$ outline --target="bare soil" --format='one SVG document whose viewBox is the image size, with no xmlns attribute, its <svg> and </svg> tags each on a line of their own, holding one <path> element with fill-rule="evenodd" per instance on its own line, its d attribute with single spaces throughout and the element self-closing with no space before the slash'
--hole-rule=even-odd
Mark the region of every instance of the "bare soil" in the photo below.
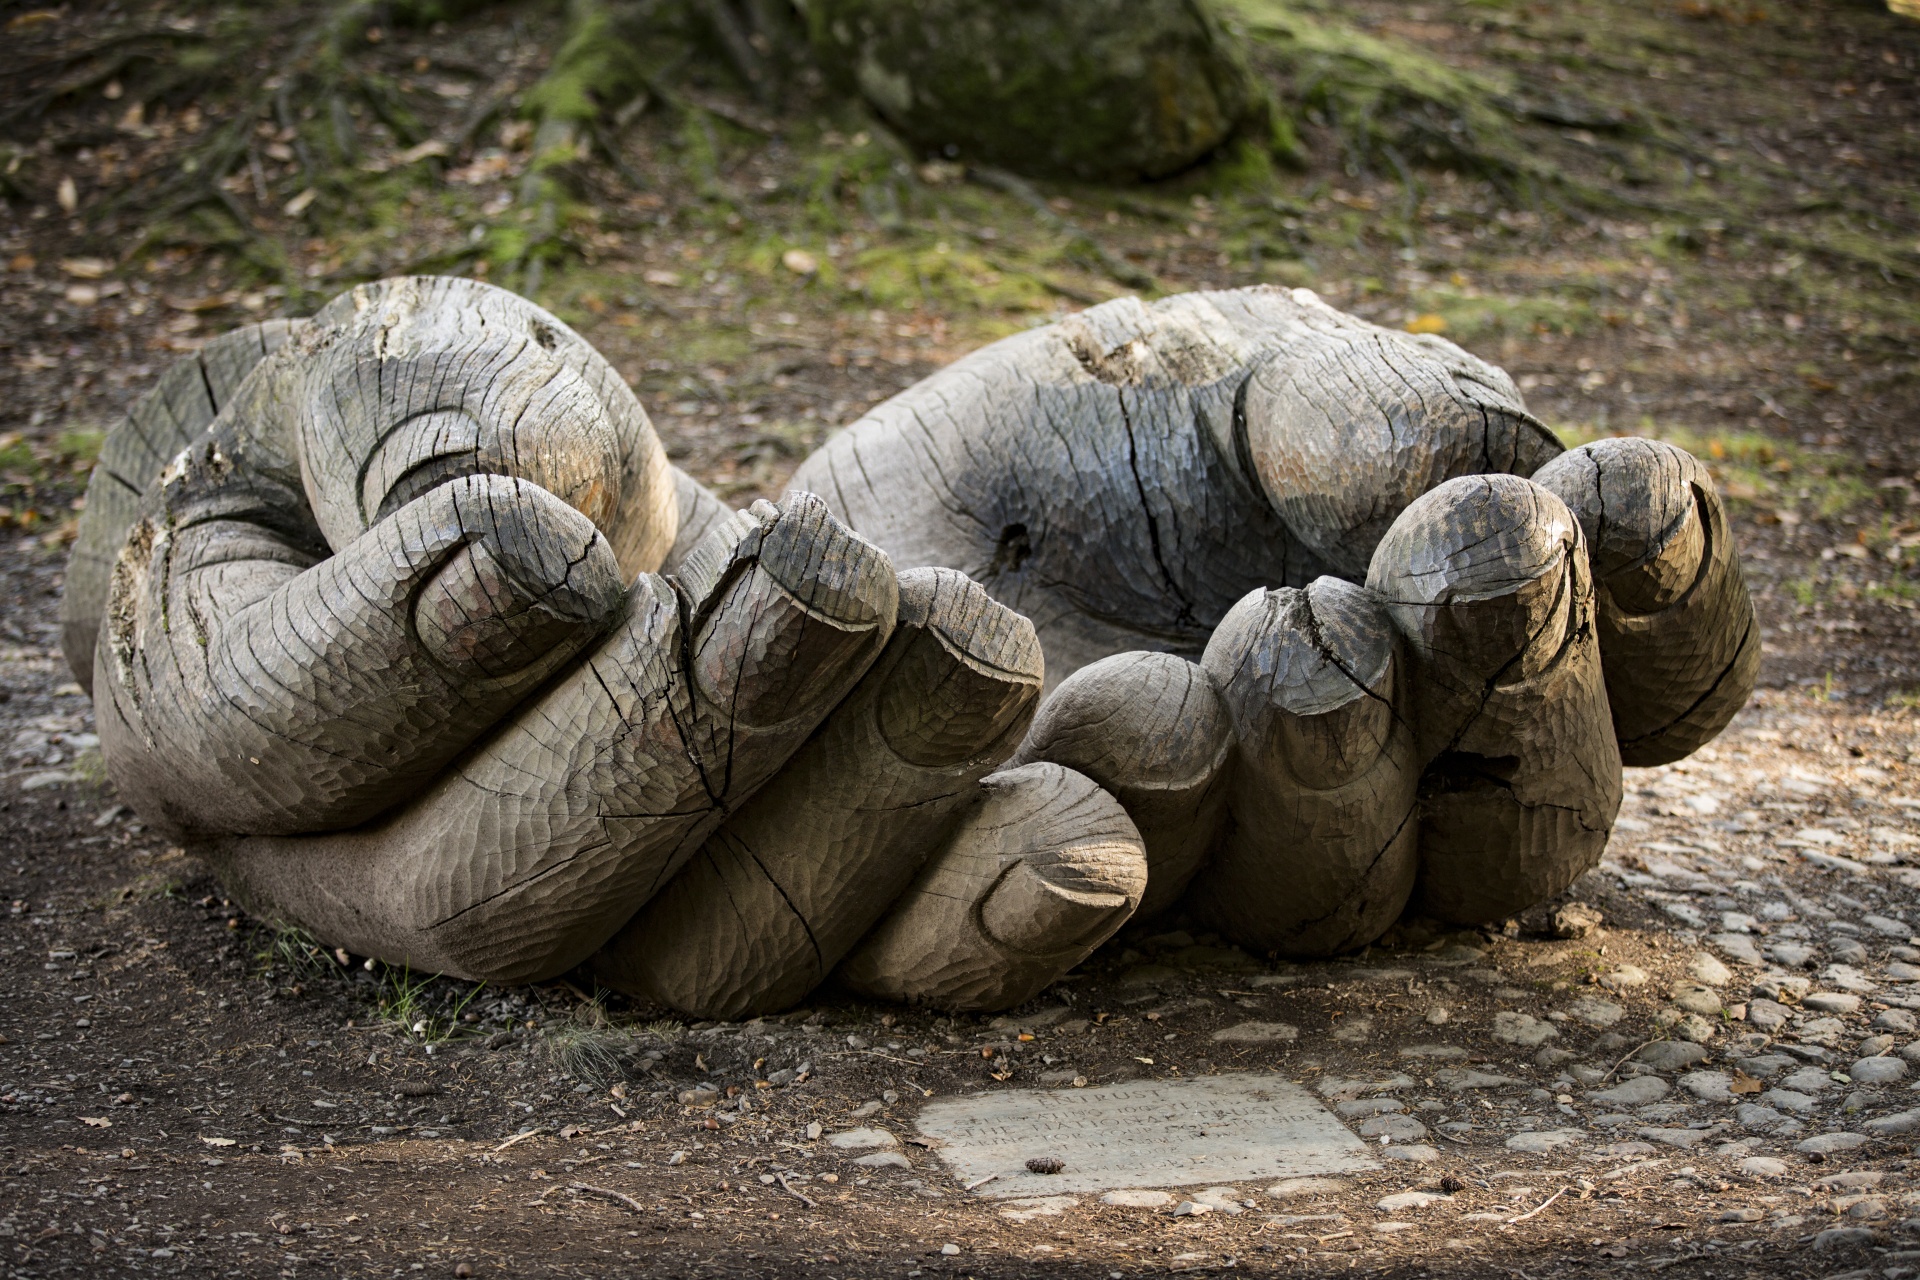
<svg viewBox="0 0 1920 1280">
<path fill-rule="evenodd" d="M 257 228 L 286 254 L 290 275 L 265 284 L 243 249 L 163 236 L 123 259 L 143 211 L 89 207 L 104 167 L 161 169 L 220 118 L 220 100 L 156 106 L 140 129 L 119 129 L 126 103 L 94 93 L 49 110 L 0 214 L 0 601 L 0 985 L 0 1275 L 1139 1275 L 1180 1271 L 1368 1275 L 1909 1275 L 1920 1269 L 1920 1167 L 1890 1117 L 1920 1103 L 1905 1079 L 1872 1085 L 1850 1079 L 1866 1049 L 1903 1062 L 1919 997 L 1920 801 L 1912 493 L 1920 478 L 1917 269 L 1851 252 L 1830 215 L 1916 256 L 1920 27 L 1869 5 L 1368 3 L 1352 8 L 1373 29 L 1467 66 L 1505 67 L 1686 124 L 1690 191 L 1738 212 L 1718 227 L 1668 212 L 1521 204 L 1471 175 L 1424 174 L 1417 199 L 1383 176 L 1346 170 L 1309 126 L 1315 165 L 1257 200 L 1193 177 L 1134 194 L 1047 188 L 1060 211 L 1173 289 L 1270 281 L 1310 285 L 1362 315 L 1445 331 L 1515 373 L 1539 413 L 1576 435 L 1628 429 L 1666 433 L 1709 456 L 1721 476 L 1768 637 L 1761 692 L 1724 738 L 1679 766 L 1635 771 L 1608 861 L 1570 894 L 1604 922 L 1584 937 L 1554 937 L 1553 906 L 1492 932 L 1445 933 L 1413 920 L 1363 956 L 1297 968 L 1241 953 L 1165 920 L 1130 931 L 1029 1007 L 1002 1019 L 945 1017 L 821 996 L 780 1019 L 695 1027 L 564 983 L 502 991 L 343 963 L 236 913 L 200 867 L 147 832 L 99 781 L 89 709 L 59 659 L 54 622 L 65 542 L 87 455 L 74 429 L 105 425 L 183 349 L 245 316 L 292 310 L 466 235 L 472 208 L 425 202 L 360 236 L 341 218 L 313 226 L 262 202 Z M 554 275 L 541 294 L 632 378 L 677 459 L 738 500 L 772 492 L 823 433 L 979 342 L 1119 290 L 1060 249 L 1026 208 L 934 171 L 916 176 L 905 230 L 877 223 L 849 190 L 823 232 L 802 178 L 859 124 L 835 119 L 800 140 L 735 139 L 707 194 L 680 184 L 669 126 L 642 121 L 625 146 L 646 189 L 610 192 L 590 261 Z M 913 1137 L 916 1107 L 957 1091 L 1270 1069 L 1310 1084 L 1360 1080 L 1407 1105 L 1433 1154 L 1292 1196 L 1245 1184 L 1204 1214 L 1073 1201 L 1019 1205 L 964 1191 Z M 400 70 L 437 59 L 524 79 L 538 71 L 539 16 L 531 29 L 488 20 L 383 44 Z M 1638 1106 L 1594 1096 L 1649 1069 L 1630 1053 L 1691 1036 L 1707 1060 L 1651 1073 L 1676 1087 Z M 444 188 L 478 209 L 512 189 L 517 152 L 505 141 L 449 157 L 476 181 Z M 863 1168 L 817 1137 L 860 1122 L 899 1133 L 910 1168 Z M 1860 1002 L 1785 999 L 1785 1021 L 1766 1027 L 1753 983 L 1775 972 Z M 913 301 L 886 296 L 870 251 L 895 246 L 924 280 Z M 1248 1019 L 1295 1025 L 1295 1041 L 1233 1046 L 1213 1033 Z M 125 14 L 75 4 L 4 51 Z M 1703 1070 L 1763 1089 L 1711 1101 L 1678 1081 Z M 994 261 L 955 286 L 925 271 L 958 250 Z M 808 243 L 827 266 L 805 279 L 765 246 Z M 1589 177 L 1631 189 L 1601 135 Z M 1446 1194 L 1421 1209 L 1375 1207 L 1409 1188 Z M 1570 1140 L 1535 1155 L 1510 1138 L 1553 1130 Z M 1826 1132 L 1864 1136 L 1849 1149 L 1800 1150 Z M 60 172 L 80 175 L 72 217 L 55 190 Z M 1507 1081 L 1456 1090 L 1451 1067 Z"/>
</svg>

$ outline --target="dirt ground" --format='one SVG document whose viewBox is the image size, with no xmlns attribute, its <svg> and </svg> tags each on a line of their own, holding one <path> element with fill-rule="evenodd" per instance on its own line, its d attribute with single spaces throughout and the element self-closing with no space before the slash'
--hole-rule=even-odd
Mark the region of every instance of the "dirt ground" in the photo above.
<svg viewBox="0 0 1920 1280">
<path fill-rule="evenodd" d="M 1554 143 L 1642 206 L 1517 201 L 1490 178 L 1423 170 L 1419 191 L 1351 166 L 1309 125 L 1310 166 L 1252 194 L 1199 174 L 1131 194 L 1047 187 L 1051 208 L 1172 290 L 1263 281 L 1302 284 L 1379 321 L 1444 332 L 1514 372 L 1536 410 L 1575 439 L 1622 429 L 1669 436 L 1708 457 L 1728 498 L 1767 638 L 1761 692 L 1720 741 L 1674 767 L 1634 771 L 1607 860 L 1562 901 L 1491 932 L 1443 932 L 1412 920 L 1363 955 L 1299 967 L 1244 954 L 1168 919 L 1130 930 L 1031 1005 L 1002 1018 L 932 1016 L 820 995 L 779 1019 L 694 1026 L 562 983 L 505 991 L 344 962 L 236 913 L 199 866 L 144 829 L 101 782 L 89 706 L 59 659 L 55 621 L 65 543 L 96 433 L 180 353 L 243 317 L 306 310 L 345 284 L 424 261 L 440 242 L 477 244 L 515 181 L 512 133 L 455 151 L 429 195 L 306 222 L 280 208 L 301 178 L 268 157 L 255 230 L 286 256 L 266 273 L 254 248 L 107 198 L 110 172 L 161 171 L 219 117 L 219 100 L 157 102 L 136 125 L 103 86 L 33 116 L 0 212 L 0 901 L 0 1275 L 401 1275 L 1138 1276 L 1185 1272 L 1372 1275 L 1906 1276 L 1920 1274 L 1920 1029 L 1920 652 L 1916 648 L 1920 387 L 1920 27 L 1870 5 L 1369 3 L 1352 6 L 1369 30 L 1446 58 L 1629 107 L 1672 128 L 1678 151 L 1575 128 Z M 548 274 L 539 293 L 633 379 L 676 459 L 737 501 L 772 492 L 824 433 L 978 343 L 1122 291 L 1024 205 L 932 167 L 904 172 L 904 215 L 834 185 L 864 164 L 858 119 L 727 138 L 706 188 L 676 185 L 688 148 L 649 116 L 623 144 L 639 187 L 608 195 L 586 259 Z M 1314 1088 L 1372 1143 L 1380 1168 L 1323 1183 L 1182 1188 L 1166 1205 L 1112 1205 L 1091 1194 L 1010 1201 L 964 1191 L 913 1127 L 924 1100 L 968 1091 L 1275 1070 Z M 486 21 L 383 43 L 379 54 L 453 83 L 537 74 L 539 40 Z M 0 62 L 149 10 L 75 4 L 0 35 Z M 905 1164 L 859 1165 L 830 1136 L 858 1124 L 894 1132 Z M 1215 1034 L 1244 1022 L 1286 1023 L 1297 1037 L 1252 1044 Z M 818 258 L 810 274 L 784 263 L 791 246 Z"/>
</svg>

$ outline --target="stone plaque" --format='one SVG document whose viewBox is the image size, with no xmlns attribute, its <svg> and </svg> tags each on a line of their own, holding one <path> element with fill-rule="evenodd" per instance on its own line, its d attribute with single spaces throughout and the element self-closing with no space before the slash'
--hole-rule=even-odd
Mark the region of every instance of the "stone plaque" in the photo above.
<svg viewBox="0 0 1920 1280">
<path fill-rule="evenodd" d="M 1028 1196 L 1113 1189 L 1211 1184 L 1377 1168 L 1361 1141 L 1300 1085 L 1273 1075 L 1238 1074 L 1183 1080 L 1137 1081 L 1092 1088 L 1045 1091 L 1013 1090 L 939 1099 L 924 1106 L 918 1122 L 956 1178 L 966 1185 L 996 1175 L 977 1190 L 985 1196 Z M 1030 1173 L 1027 1160 L 1051 1156 L 1065 1164 L 1060 1174 Z"/>
</svg>

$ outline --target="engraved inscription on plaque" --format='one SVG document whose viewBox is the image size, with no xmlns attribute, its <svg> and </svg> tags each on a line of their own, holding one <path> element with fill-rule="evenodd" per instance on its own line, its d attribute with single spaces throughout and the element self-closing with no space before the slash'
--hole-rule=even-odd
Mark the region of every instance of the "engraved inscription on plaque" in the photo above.
<svg viewBox="0 0 1920 1280">
<path fill-rule="evenodd" d="M 940 1099 L 922 1109 L 918 1122 L 956 1178 L 966 1185 L 994 1175 L 978 1192 L 988 1196 L 1017 1196 L 1140 1187 L 1171 1187 L 1377 1168 L 1361 1141 L 1301 1086 L 1277 1076 L 1247 1074 L 1164 1081 L 1137 1081 L 1095 1088 L 1043 1091 L 1014 1090 Z M 1028 1159 L 1051 1156 L 1063 1162 L 1064 1170 L 1056 1175 L 1033 1174 L 1025 1167 Z"/>
</svg>

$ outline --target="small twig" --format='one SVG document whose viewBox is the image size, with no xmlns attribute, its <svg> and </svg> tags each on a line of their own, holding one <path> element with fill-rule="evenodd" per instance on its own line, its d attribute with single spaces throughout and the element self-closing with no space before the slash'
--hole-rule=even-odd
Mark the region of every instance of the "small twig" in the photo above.
<svg viewBox="0 0 1920 1280">
<path fill-rule="evenodd" d="M 618 1191 L 582 1183 L 575 1182 L 568 1185 L 572 1190 L 599 1196 L 616 1202 L 636 1213 L 644 1215 L 649 1211 L 634 1198 Z"/>
<path fill-rule="evenodd" d="M 775 1176 L 780 1186 L 786 1191 L 802 1202 L 808 1207 L 817 1209 L 819 1207 L 816 1201 L 806 1195 L 790 1184 L 787 1177 L 784 1173 L 776 1173 Z"/>
<path fill-rule="evenodd" d="M 1627 1062 L 1633 1058 L 1638 1052 L 1654 1042 L 1653 1040 L 1649 1040 L 1630 1050 L 1627 1055 L 1618 1060 L 1601 1079 L 1599 1083 L 1603 1083 L 1610 1078 Z"/>
<path fill-rule="evenodd" d="M 491 1154 L 497 1154 L 521 1142 L 546 1131 L 547 1126 L 537 1126 L 510 1137 L 492 1149 Z"/>
<path fill-rule="evenodd" d="M 1526 1213 L 1507 1220 L 1507 1225 L 1512 1225 L 1531 1218 L 1540 1213 L 1567 1192 L 1571 1188 L 1563 1187 L 1534 1209 Z"/>
<path fill-rule="evenodd" d="M 970 1192 L 988 1183 L 997 1179 L 1000 1175 L 996 1173 L 985 1176 L 965 1185 L 963 1190 Z"/>
</svg>

